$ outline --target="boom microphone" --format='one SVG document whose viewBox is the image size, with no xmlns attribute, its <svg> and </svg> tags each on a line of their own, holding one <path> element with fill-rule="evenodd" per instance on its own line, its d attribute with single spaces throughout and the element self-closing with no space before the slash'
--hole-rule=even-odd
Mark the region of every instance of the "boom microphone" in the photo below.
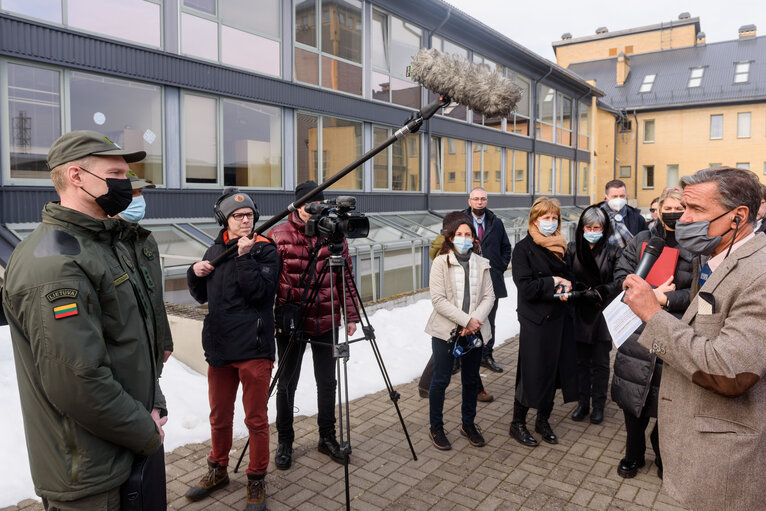
<svg viewBox="0 0 766 511">
<path fill-rule="evenodd" d="M 488 70 L 487 66 L 477 64 L 460 57 L 442 53 L 435 49 L 421 49 L 413 59 L 408 73 L 412 79 L 440 96 L 452 98 L 450 99 L 488 117 L 507 117 L 515 107 L 522 95 L 522 89 L 512 81 L 495 72 Z"/>
<path fill-rule="evenodd" d="M 664 240 L 658 236 L 654 236 L 649 241 L 644 249 L 643 255 L 635 271 L 635 274 L 645 280 L 652 267 L 654 265 L 664 248 L 665 244 Z"/>
</svg>

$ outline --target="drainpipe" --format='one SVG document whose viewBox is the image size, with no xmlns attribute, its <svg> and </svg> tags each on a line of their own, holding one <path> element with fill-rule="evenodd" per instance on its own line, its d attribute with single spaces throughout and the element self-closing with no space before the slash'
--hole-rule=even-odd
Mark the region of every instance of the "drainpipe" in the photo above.
<svg viewBox="0 0 766 511">
<path fill-rule="evenodd" d="M 633 116 L 636 124 L 635 137 L 634 167 L 635 171 L 634 179 L 635 185 L 635 197 L 637 200 L 638 190 L 638 133 L 639 127 L 636 110 L 634 109 Z"/>
<path fill-rule="evenodd" d="M 426 204 L 428 212 L 440 218 L 443 217 L 432 209 L 431 198 L 432 196 L 430 182 L 430 159 L 432 135 L 430 120 L 427 124 L 426 136 L 427 134 L 427 144 L 423 144 L 429 148 L 426 160 L 428 161 L 427 167 L 426 190 Z M 452 10 L 452 6 L 448 4 L 447 13 L 443 20 L 433 29 L 428 34 L 428 40 L 430 45 L 433 34 L 443 27 L 450 18 Z M 444 185 L 442 181 L 442 189 Z"/>
<path fill-rule="evenodd" d="M 537 93 L 537 85 L 551 74 L 553 70 L 553 66 L 549 66 L 548 73 L 533 81 L 533 88 L 534 106 L 532 110 L 533 115 L 533 119 L 531 119 L 533 129 L 532 146 L 531 184 L 531 201 L 530 206 L 534 203 L 535 197 L 537 161 L 536 152 L 537 128 L 537 121 L 539 110 L 539 99 Z M 554 130 L 555 128 L 555 119 L 554 121 Z"/>
</svg>

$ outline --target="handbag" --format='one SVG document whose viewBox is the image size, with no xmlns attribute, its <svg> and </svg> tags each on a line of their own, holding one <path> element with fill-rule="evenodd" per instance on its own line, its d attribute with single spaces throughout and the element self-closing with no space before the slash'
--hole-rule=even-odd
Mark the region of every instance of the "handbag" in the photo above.
<svg viewBox="0 0 766 511">
<path fill-rule="evenodd" d="M 120 489 L 121 511 L 163 511 L 167 509 L 166 479 L 164 453 L 164 449 L 161 445 L 156 452 L 149 456 L 136 456 L 133 463 L 130 476 Z"/>
</svg>

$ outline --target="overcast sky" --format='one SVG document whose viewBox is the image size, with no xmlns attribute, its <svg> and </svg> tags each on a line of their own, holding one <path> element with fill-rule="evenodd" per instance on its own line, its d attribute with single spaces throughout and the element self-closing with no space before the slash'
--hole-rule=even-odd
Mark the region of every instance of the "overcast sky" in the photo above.
<svg viewBox="0 0 766 511">
<path fill-rule="evenodd" d="M 738 38 L 738 27 L 748 24 L 757 24 L 759 36 L 766 34 L 766 0 L 642 0 L 635 2 L 594 1 L 576 2 L 560 0 L 534 1 L 506 0 L 446 0 L 451 4 L 543 57 L 555 62 L 551 43 L 559 39 L 563 33 L 570 32 L 574 38 L 594 34 L 597 27 L 606 26 L 610 31 L 614 31 L 675 20 L 681 12 L 689 12 L 692 17 L 699 17 L 701 29 L 706 35 L 707 43 L 734 39 Z"/>
</svg>

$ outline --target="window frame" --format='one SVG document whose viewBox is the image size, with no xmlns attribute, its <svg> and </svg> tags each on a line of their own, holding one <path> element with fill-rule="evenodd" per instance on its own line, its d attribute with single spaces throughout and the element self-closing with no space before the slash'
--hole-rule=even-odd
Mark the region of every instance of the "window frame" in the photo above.
<svg viewBox="0 0 766 511">
<path fill-rule="evenodd" d="M 747 139 L 751 138 L 752 128 L 752 112 L 737 112 L 737 139 Z M 747 115 L 747 131 L 745 135 L 743 132 L 741 123 L 741 119 L 745 118 Z"/>
<path fill-rule="evenodd" d="M 653 86 L 656 80 L 657 74 L 653 73 L 654 74 L 648 74 L 644 75 L 643 79 L 639 87 L 639 93 L 651 93 L 653 89 Z"/>
<path fill-rule="evenodd" d="M 380 191 L 388 191 L 394 193 L 424 193 L 423 188 L 422 175 L 423 171 L 422 158 L 422 142 L 423 138 L 421 133 L 417 132 L 409 134 L 390 145 L 385 150 L 387 161 L 387 187 L 383 188 L 375 186 L 375 180 L 374 157 L 370 160 L 372 165 L 371 190 L 375 192 Z M 393 148 L 394 144 L 399 142 L 403 144 L 405 157 L 406 158 L 410 156 L 409 145 L 410 137 L 417 138 L 419 142 L 418 159 L 419 190 L 399 190 L 393 189 L 393 165 L 394 167 Z M 374 135 L 375 129 L 386 130 L 388 139 L 398 128 L 377 124 L 372 124 L 372 136 L 373 144 L 376 145 Z"/>
<path fill-rule="evenodd" d="M 630 178 L 632 174 L 632 166 L 628 165 L 626 166 L 619 166 L 618 173 L 618 177 L 621 178 Z M 623 169 L 627 169 L 627 174 L 623 174 Z"/>
<path fill-rule="evenodd" d="M 388 47 L 384 49 L 390 57 L 391 54 L 391 46 L 392 24 L 394 18 L 402 22 L 416 26 L 421 31 L 419 49 L 424 48 L 424 36 L 425 30 L 417 24 L 373 6 L 370 19 L 371 23 L 376 13 L 386 18 L 386 31 L 387 37 L 385 43 Z M 390 60 L 388 71 L 374 65 L 373 60 L 371 55 L 369 66 L 370 76 L 374 73 L 385 75 L 398 80 L 406 81 L 418 86 L 420 103 L 422 108 L 422 94 L 423 88 L 418 83 L 413 81 L 407 76 L 405 71 L 398 75 L 392 72 Z M 363 89 L 363 98 L 378 102 L 398 106 L 412 110 L 414 110 L 412 107 L 393 102 L 393 90 L 389 89 L 389 100 L 385 101 L 373 98 L 369 83 L 367 89 Z M 373 46 L 372 35 L 372 23 L 368 31 L 371 51 Z M 371 96 L 367 99 L 367 93 Z"/>
<path fill-rule="evenodd" d="M 281 2 L 278 2 L 278 9 L 279 17 L 278 26 L 279 34 L 276 38 L 272 35 L 254 31 L 237 24 L 225 23 L 221 17 L 220 0 L 215 0 L 216 11 L 215 15 L 184 5 L 184 0 L 178 0 L 178 14 L 177 18 L 178 40 L 178 54 L 185 57 L 206 62 L 213 62 L 227 68 L 242 70 L 249 73 L 253 73 L 264 76 L 282 78 L 284 74 L 284 64 L 282 56 L 284 35 L 282 28 L 282 20 L 284 15 Z M 224 62 L 222 58 L 223 26 L 265 39 L 277 42 L 279 46 L 278 56 L 279 60 L 279 74 L 275 75 L 265 72 Z M 217 60 L 212 60 L 192 54 L 183 52 L 183 14 L 191 15 L 217 24 Z"/>
<path fill-rule="evenodd" d="M 751 61 L 745 61 L 743 62 L 734 62 L 734 69 L 733 84 L 744 84 L 749 83 L 749 74 Z M 746 66 L 744 71 L 737 70 L 741 66 Z"/>
<path fill-rule="evenodd" d="M 522 137 L 531 138 L 532 134 L 532 127 L 534 108 L 532 101 L 532 80 L 524 75 L 505 66 L 505 76 L 518 85 L 522 83 L 526 84 L 526 92 L 527 110 L 530 115 L 525 115 L 517 113 L 515 109 L 512 111 L 510 116 L 505 119 L 504 131 L 513 135 Z M 527 135 L 521 133 L 516 130 L 517 123 L 517 119 L 522 119 L 527 121 Z M 522 99 L 524 95 L 522 92 Z"/>
<path fill-rule="evenodd" d="M 642 165 L 642 189 L 647 190 L 653 190 L 655 187 L 655 165 Z M 651 169 L 651 178 L 652 184 L 650 185 L 647 184 L 649 173 L 649 169 Z"/>
<path fill-rule="evenodd" d="M 655 119 L 643 119 L 642 140 L 643 144 L 651 144 L 655 143 L 656 139 L 656 124 Z M 650 139 L 647 138 L 647 127 L 648 123 L 651 123 L 652 129 L 652 138 Z"/>
<path fill-rule="evenodd" d="M 701 86 L 701 83 L 704 76 L 705 67 L 703 66 L 696 67 L 690 68 L 690 73 L 689 78 L 687 82 L 687 88 L 697 88 Z M 695 76 L 695 72 L 699 71 L 699 76 Z"/>
<path fill-rule="evenodd" d="M 709 140 L 722 140 L 724 137 L 724 113 L 718 114 L 710 114 L 709 127 Z M 713 118 L 720 119 L 720 136 L 716 137 L 713 136 Z"/>
<path fill-rule="evenodd" d="M 433 144 L 435 139 L 439 138 L 439 165 L 437 172 L 440 179 L 440 190 L 433 190 L 429 180 L 429 189 L 430 193 L 450 194 L 456 195 L 461 194 L 463 195 L 469 192 L 468 185 L 469 172 L 468 167 L 469 156 L 472 156 L 472 151 L 468 151 L 467 145 L 469 141 L 465 139 L 461 139 L 439 134 L 431 134 L 428 144 Z M 465 175 L 463 181 L 464 190 L 452 191 L 445 190 L 446 183 L 458 183 L 456 171 L 451 170 L 445 171 L 444 164 L 445 158 L 445 154 L 457 154 L 456 145 L 453 141 L 459 141 L 463 142 L 465 148 L 464 163 Z M 432 150 L 429 145 L 428 174 L 428 179 L 431 180 L 431 158 Z M 449 151 L 450 144 L 453 148 L 454 152 Z M 454 178 L 450 175 L 454 173 Z"/>
</svg>

